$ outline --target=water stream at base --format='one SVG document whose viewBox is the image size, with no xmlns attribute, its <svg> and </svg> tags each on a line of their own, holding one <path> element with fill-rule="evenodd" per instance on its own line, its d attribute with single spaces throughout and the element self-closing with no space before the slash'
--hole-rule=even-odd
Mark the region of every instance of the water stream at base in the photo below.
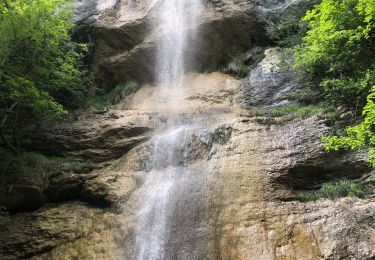
<svg viewBox="0 0 375 260">
<path fill-rule="evenodd" d="M 175 88 L 173 92 L 181 95 L 185 87 L 181 77 L 185 74 L 186 61 L 186 50 L 189 50 L 189 55 L 194 54 L 192 44 L 196 35 L 197 24 L 202 6 L 199 0 L 162 0 L 161 5 L 161 17 L 160 24 L 155 28 L 163 37 L 157 48 L 156 66 L 155 71 L 158 85 L 163 96 L 167 96 L 165 103 L 171 104 L 169 114 L 172 119 L 168 121 L 168 128 L 164 133 L 153 137 L 152 142 L 153 146 L 148 163 L 152 166 L 148 173 L 144 184 L 146 188 L 141 197 L 140 206 L 137 218 L 137 228 L 135 236 L 135 242 L 134 259 L 146 260 L 168 259 L 165 248 L 167 242 L 173 234 L 169 227 L 169 223 L 176 205 L 175 201 L 178 196 L 178 191 L 184 183 L 183 172 L 185 167 L 175 167 L 179 164 L 181 153 L 186 142 L 188 134 L 193 129 L 200 126 L 194 120 L 188 125 L 182 125 L 172 118 L 178 118 L 177 112 L 189 113 L 189 111 L 180 111 L 172 105 L 173 96 L 165 95 L 171 88 Z"/>
</svg>

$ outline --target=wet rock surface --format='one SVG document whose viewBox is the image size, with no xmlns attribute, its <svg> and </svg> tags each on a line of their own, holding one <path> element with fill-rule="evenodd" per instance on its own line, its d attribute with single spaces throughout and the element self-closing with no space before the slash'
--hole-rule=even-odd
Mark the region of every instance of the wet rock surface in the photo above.
<svg viewBox="0 0 375 260">
<path fill-rule="evenodd" d="M 165 34 L 159 25 L 160 23 L 161 1 L 154 1 L 144 0 L 140 1 L 124 0 L 114 1 L 92 0 L 80 0 L 76 6 L 77 21 L 90 27 L 94 28 L 97 44 L 94 67 L 98 84 L 105 86 L 112 85 L 131 79 L 136 79 L 143 82 L 155 80 L 155 63 L 157 45 L 163 38 Z M 189 46 L 195 45 L 195 51 L 190 53 L 188 48 L 184 54 L 184 58 L 187 71 L 213 71 L 239 53 L 255 46 L 268 46 L 270 42 L 266 35 L 265 24 L 276 19 L 286 13 L 302 15 L 309 8 L 319 0 L 247 1 L 222 0 L 220 1 L 207 1 L 198 25 L 198 35 L 186 43 Z M 85 28 L 77 31 L 80 32 L 85 31 Z M 187 31 L 194 28 L 186 28 Z"/>
<path fill-rule="evenodd" d="M 94 28 L 98 46 L 96 50 L 94 66 L 98 83 L 104 86 L 113 85 L 126 80 L 135 79 L 142 81 L 153 81 L 155 77 L 154 73 L 157 44 L 162 40 L 165 34 L 159 25 L 160 21 L 160 13 L 163 12 L 160 1 L 133 1 L 129 0 L 113 1 L 90 1 L 84 0 L 78 2 L 76 9 L 77 17 L 81 22 Z M 192 61 L 194 61 L 194 71 L 216 70 L 219 65 L 228 61 L 233 55 L 256 46 L 263 46 L 270 43 L 265 34 L 264 23 L 265 17 L 262 10 L 263 3 L 258 4 L 254 1 L 240 1 L 226 0 L 224 1 L 211 1 L 207 2 L 201 16 L 199 25 L 198 35 L 192 39 L 186 44 L 196 46 L 194 53 L 186 49 L 184 56 L 187 71 L 192 70 Z M 294 0 L 283 9 L 279 13 L 294 5 Z M 184 28 L 188 31 L 195 28 Z"/>
<path fill-rule="evenodd" d="M 0 190 L 0 205 L 3 199 L 26 210 L 38 208 L 46 201 L 82 199 L 102 205 L 100 209 L 88 203 L 72 201 L 61 204 L 49 204 L 31 213 L 15 214 L 0 224 L 0 259 L 14 259 L 32 257 L 36 259 L 133 259 L 139 225 L 141 202 L 145 195 L 153 198 L 151 207 L 158 205 L 163 186 L 170 184 L 168 200 L 163 202 L 168 206 L 168 213 L 165 217 L 165 259 L 375 259 L 375 202 L 372 198 L 360 199 L 321 200 L 307 203 L 296 202 L 294 190 L 313 189 L 327 181 L 338 178 L 358 178 L 370 171 L 363 155 L 348 153 L 327 155 L 323 152 L 320 137 L 332 132 L 321 115 L 288 121 L 281 124 L 262 124 L 245 109 L 252 107 L 266 109 L 289 104 L 288 94 L 301 87 L 293 71 L 283 65 L 283 59 L 279 49 L 265 50 L 265 57 L 242 82 L 222 73 L 190 73 L 182 78 L 185 89 L 176 91 L 172 86 L 152 86 L 147 84 L 108 111 L 96 111 L 79 115 L 75 120 L 52 126 L 43 126 L 35 131 L 27 145 L 46 154 L 69 155 L 92 160 L 95 165 L 90 173 L 81 175 L 69 173 L 51 176 L 45 189 L 30 185 L 14 185 Z M 78 26 L 75 36 L 91 30 L 95 31 L 97 47 L 94 62 L 97 84 L 108 87 L 130 79 L 146 82 L 154 82 L 155 60 L 157 46 L 166 34 L 160 26 L 162 9 L 159 1 L 128 1 L 80 0 L 76 7 Z M 187 71 L 212 71 L 238 53 L 259 46 L 267 46 L 270 42 L 265 33 L 265 24 L 283 14 L 302 12 L 317 1 L 287 0 L 247 1 L 241 0 L 206 1 L 195 39 L 188 39 L 186 44 L 195 46 L 194 55 L 188 48 L 183 54 Z M 172 122 L 177 126 L 170 132 L 164 132 Z M 160 184 L 161 189 L 150 189 Z"/>
<path fill-rule="evenodd" d="M 315 202 L 303 203 L 292 201 L 295 197 L 293 189 L 307 189 L 320 184 L 324 181 L 341 177 L 356 178 L 369 171 L 362 157 L 351 154 L 334 154 L 329 157 L 322 150 L 320 137 L 332 132 L 321 116 L 314 116 L 304 119 L 297 119 L 281 124 L 262 125 L 239 105 L 246 90 L 240 82 L 218 73 L 200 75 L 198 74 L 186 76 L 191 86 L 177 103 L 181 104 L 182 110 L 178 117 L 182 126 L 172 133 L 164 133 L 165 126 L 173 116 L 164 114 L 163 123 L 154 128 L 154 137 L 138 144 L 119 158 L 91 172 L 88 179 L 77 181 L 82 187 L 82 198 L 103 202 L 108 206 L 107 210 L 93 208 L 88 204 L 72 202 L 59 206 L 51 205 L 30 214 L 19 214 L 12 217 L 11 221 L 0 227 L 6 236 L 0 236 L 0 256 L 5 259 L 15 256 L 22 257 L 34 255 L 34 259 L 129 259 L 133 258 L 141 198 L 149 191 L 151 186 L 164 185 L 163 179 L 168 178 L 175 183 L 169 192 L 174 195 L 167 201 L 170 213 L 167 217 L 168 235 L 165 239 L 165 259 L 373 259 L 375 255 L 373 246 L 375 234 L 375 201 L 371 199 L 343 199 L 332 201 L 322 199 Z M 122 106 L 130 111 L 136 109 L 147 115 L 166 113 L 162 101 L 165 93 L 153 92 L 146 86 L 129 99 L 140 100 L 148 94 L 154 105 L 126 101 Z M 152 153 L 162 155 L 169 151 L 177 156 L 159 157 L 161 164 L 149 163 Z M 183 123 L 201 117 L 205 119 L 206 124 L 185 128 Z M 154 146 L 164 138 L 181 140 L 179 145 L 171 147 L 164 141 L 165 146 Z M 205 88 L 194 88 L 195 77 L 203 80 Z M 215 112 L 212 117 L 206 117 L 204 108 L 211 109 L 213 105 Z M 192 113 L 182 113 L 188 108 Z M 33 241 L 29 235 L 37 236 Z"/>
<path fill-rule="evenodd" d="M 51 194 L 60 193 L 68 197 L 80 188 L 80 197 L 90 201 L 101 202 L 107 207 L 100 209 L 83 202 L 70 202 L 60 205 L 48 205 L 33 213 L 13 215 L 8 221 L 0 225 L 0 259 L 10 259 L 33 256 L 34 259 L 133 259 L 136 243 L 142 198 L 154 187 L 165 185 L 165 178 L 173 182 L 167 202 L 169 213 L 166 217 L 165 259 L 375 259 L 375 200 L 370 198 L 362 199 L 319 200 L 307 203 L 295 202 L 293 189 L 312 189 L 325 181 L 341 177 L 357 178 L 369 172 L 362 154 L 334 154 L 327 156 L 322 149 L 320 137 L 332 132 L 321 115 L 288 121 L 283 124 L 261 124 L 242 107 L 244 100 L 258 106 L 275 104 L 281 101 L 288 101 L 285 89 L 296 89 L 300 87 L 279 65 L 279 61 L 272 58 L 277 51 L 267 50 L 265 59 L 253 70 L 245 81 L 255 75 L 249 88 L 240 81 L 219 73 L 186 75 L 187 86 L 174 102 L 177 113 L 173 115 L 166 113 L 171 107 L 163 106 L 164 95 L 176 95 L 172 90 L 160 94 L 155 92 L 153 87 L 146 86 L 116 106 L 116 110 L 81 118 L 72 124 L 60 125 L 48 134 L 50 142 L 56 150 L 89 157 L 93 154 L 90 149 L 102 149 L 97 161 L 113 159 L 89 173 L 87 177 L 69 176 L 56 178 Z M 171 119 L 180 124 L 171 132 L 164 132 Z M 138 140 L 129 148 L 124 143 L 133 141 Z M 157 188 L 154 201 L 159 204 Z M 269 84 L 274 77 L 278 84 Z M 258 100 L 250 99 L 255 95 L 260 95 Z M 179 140 L 176 145 L 170 145 L 173 140 Z M 186 124 L 193 121 L 198 125 Z M 139 128 L 148 130 L 138 132 Z"/>
</svg>

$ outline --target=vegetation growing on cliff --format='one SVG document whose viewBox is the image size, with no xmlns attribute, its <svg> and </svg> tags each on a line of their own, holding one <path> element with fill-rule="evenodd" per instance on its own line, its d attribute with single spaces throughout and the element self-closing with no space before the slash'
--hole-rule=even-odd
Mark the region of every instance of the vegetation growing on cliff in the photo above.
<svg viewBox="0 0 375 260">
<path fill-rule="evenodd" d="M 307 22 L 302 20 L 301 19 L 301 15 L 293 14 L 286 14 L 279 17 L 275 17 L 274 19 L 270 19 L 267 23 L 266 29 L 269 37 L 279 45 L 277 46 L 289 48 L 301 44 L 303 37 L 307 30 Z"/>
<path fill-rule="evenodd" d="M 344 136 L 336 136 L 323 138 L 326 150 L 355 149 L 365 146 L 370 146 L 369 153 L 369 163 L 375 167 L 375 140 L 373 126 L 375 122 L 375 107 L 374 103 L 375 91 L 373 87 L 375 82 L 375 2 L 371 0 L 347 0 L 343 1 L 329 0 L 324 0 L 306 15 L 302 20 L 308 23 L 308 30 L 306 36 L 302 38 L 302 43 L 294 48 L 296 68 L 305 75 L 309 76 L 311 80 L 319 85 L 325 101 L 337 106 L 341 106 L 353 113 L 355 119 L 362 109 L 363 121 L 356 126 L 347 128 Z"/>
<path fill-rule="evenodd" d="M 336 182 L 327 183 L 323 184 L 320 190 L 316 192 L 309 193 L 301 192 L 297 194 L 297 199 L 303 202 L 318 200 L 320 197 L 331 199 L 336 199 L 342 197 L 363 197 L 365 193 L 365 186 L 363 183 L 356 181 L 352 181 L 344 179 Z"/>
<path fill-rule="evenodd" d="M 9 213 L 8 212 L 6 208 L 2 206 L 0 206 L 0 224 L 3 224 L 4 221 L 5 223 L 8 218 Z"/>
<path fill-rule="evenodd" d="M 16 155 L 0 152 L 0 156 L 2 159 L 0 166 L 0 184 L 15 183 L 24 183 L 36 185 L 42 185 L 50 175 L 60 171 L 66 171 L 78 174 L 84 174 L 90 171 L 91 169 L 88 162 L 82 162 L 76 158 L 70 157 L 59 157 L 47 156 L 34 152 L 26 152 Z"/>
<path fill-rule="evenodd" d="M 28 123 L 46 119 L 51 120 L 59 118 L 67 114 L 67 109 L 76 108 L 86 94 L 91 77 L 82 59 L 88 49 L 85 45 L 72 42 L 70 38 L 70 32 L 74 25 L 72 18 L 73 14 L 71 2 L 67 0 L 0 0 L 0 115 L 0 136 L 3 143 L 14 152 L 19 152 L 19 143 L 17 137 L 17 130 Z"/>
<path fill-rule="evenodd" d="M 243 53 L 241 53 L 233 57 L 229 63 L 225 65 L 221 66 L 220 71 L 224 73 L 232 75 L 238 78 L 244 78 L 254 66 L 264 58 L 264 56 L 263 49 L 258 47 L 253 48 L 253 49 Z"/>
<path fill-rule="evenodd" d="M 109 91 L 100 95 L 93 96 L 89 97 L 86 101 L 85 108 L 93 108 L 102 110 L 107 108 L 118 103 L 123 98 L 133 93 L 139 89 L 140 85 L 135 81 L 129 81 L 117 85 Z"/>
<path fill-rule="evenodd" d="M 374 21 L 375 15 L 374 2 L 371 0 L 355 0 L 345 1 L 323 0 L 321 4 L 316 6 L 313 10 L 307 12 L 307 14 L 303 19 L 309 23 L 309 29 L 307 34 L 303 39 L 303 43 L 295 48 L 295 63 L 297 68 L 305 72 L 313 78 L 317 80 L 327 99 L 337 104 L 341 104 L 349 107 L 352 109 L 359 109 L 364 104 L 365 98 L 375 81 L 374 59 L 375 53 L 375 44 Z"/>
</svg>

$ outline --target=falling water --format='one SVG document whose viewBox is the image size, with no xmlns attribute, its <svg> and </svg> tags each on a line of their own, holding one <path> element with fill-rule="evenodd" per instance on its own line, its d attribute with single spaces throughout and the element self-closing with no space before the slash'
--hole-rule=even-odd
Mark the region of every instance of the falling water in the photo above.
<svg viewBox="0 0 375 260">
<path fill-rule="evenodd" d="M 163 134 L 154 137 L 151 142 L 153 148 L 149 160 L 151 170 L 147 175 L 145 182 L 145 191 L 141 198 L 141 204 L 137 219 L 138 227 L 136 234 L 135 258 L 142 260 L 168 259 L 165 248 L 168 240 L 173 235 L 168 228 L 168 222 L 173 211 L 170 207 L 174 204 L 170 201 L 176 196 L 176 186 L 180 185 L 183 167 L 174 167 L 179 164 L 181 154 L 191 125 L 182 125 L 173 119 L 169 121 L 168 128 Z M 173 94 L 181 95 L 184 88 L 182 77 L 185 73 L 186 67 L 187 53 L 192 56 L 194 52 L 192 45 L 194 41 L 201 7 L 200 0 L 165 0 L 161 3 L 160 22 L 155 30 L 163 37 L 157 47 L 157 52 L 155 73 L 160 93 L 171 93 L 169 88 L 174 88 Z M 177 110 L 171 105 L 169 113 L 172 119 L 176 116 Z M 172 104 L 173 96 L 167 94 L 165 100 L 167 104 Z M 187 113 L 190 111 L 182 111 Z"/>
<path fill-rule="evenodd" d="M 178 81 L 185 72 L 186 59 L 185 54 L 188 48 L 192 48 L 187 44 L 194 41 L 196 31 L 195 26 L 199 18 L 200 8 L 201 10 L 200 0 L 164 0 L 163 10 L 161 13 L 161 24 L 160 28 L 163 34 L 163 38 L 158 46 L 157 53 L 157 59 L 156 76 L 159 84 Z M 191 49 L 189 49 L 189 54 L 193 53 Z"/>
</svg>

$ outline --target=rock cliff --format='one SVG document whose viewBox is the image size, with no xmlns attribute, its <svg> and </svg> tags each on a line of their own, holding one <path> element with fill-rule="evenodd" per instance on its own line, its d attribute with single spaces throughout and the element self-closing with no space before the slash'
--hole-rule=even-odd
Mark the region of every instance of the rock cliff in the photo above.
<svg viewBox="0 0 375 260">
<path fill-rule="evenodd" d="M 292 70 L 283 66 L 280 51 L 275 48 L 266 49 L 264 60 L 255 65 L 246 78 L 240 80 L 218 72 L 201 72 L 213 70 L 237 51 L 268 43 L 263 24 L 270 16 L 305 7 L 314 1 L 245 1 L 224 0 L 208 2 L 201 26 L 197 71 L 186 74 L 183 78 L 185 89 L 178 95 L 168 85 L 161 88 L 145 83 L 141 89 L 124 99 L 110 110 L 81 115 L 75 121 L 37 130 L 29 145 L 51 154 L 69 154 L 94 160 L 96 166 L 85 179 L 79 179 L 79 198 L 84 201 L 69 201 L 46 205 L 31 213 L 18 213 L 0 226 L 0 259 L 28 258 L 37 259 L 133 259 L 141 197 L 170 173 L 175 184 L 170 191 L 174 196 L 167 202 L 170 210 L 165 241 L 165 259 L 375 259 L 375 200 L 369 197 L 362 199 L 346 198 L 333 201 L 325 199 L 303 203 L 297 201 L 295 191 L 313 189 L 325 182 L 339 177 L 358 178 L 370 172 L 361 154 L 345 153 L 326 155 L 319 138 L 332 132 L 322 114 L 278 122 L 267 123 L 267 110 L 290 103 L 288 93 L 302 87 Z M 149 30 L 149 24 L 158 22 L 158 2 L 141 1 L 132 5 L 125 1 L 119 0 L 111 4 L 107 1 L 81 1 L 77 9 L 83 26 L 95 26 L 99 39 L 95 65 L 99 81 L 107 86 L 130 77 L 152 81 L 154 43 L 163 35 Z M 171 120 L 182 123 L 193 122 L 192 127 L 171 133 L 165 132 Z M 54 187 L 62 186 L 68 181 L 63 178 L 53 181 Z M 265 112 L 265 115 L 253 115 L 250 110 L 255 107 Z M 178 145 L 171 147 L 168 142 L 168 138 L 178 138 Z M 152 153 L 159 155 L 157 162 L 149 162 Z M 173 103 L 165 104 L 166 97 L 173 97 Z M 165 140 L 163 146 L 158 145 L 158 140 Z M 174 114 L 169 112 L 173 106 Z M 157 191 L 153 196 L 158 199 Z"/>
<path fill-rule="evenodd" d="M 147 82 L 155 80 L 155 69 L 156 47 L 166 34 L 160 27 L 160 12 L 163 12 L 159 1 L 138 1 L 124 0 L 112 1 L 94 0 L 92 1 L 80 1 L 76 9 L 77 17 L 81 24 L 81 29 L 76 30 L 78 35 L 89 24 L 94 30 L 94 34 L 97 40 L 97 48 L 94 63 L 97 83 L 103 86 L 110 86 L 123 81 L 131 79 Z M 255 46 L 263 46 L 269 44 L 264 26 L 267 21 L 280 16 L 284 13 L 301 13 L 318 1 L 314 0 L 303 1 L 295 0 L 269 1 L 256 1 L 217 0 L 213 1 L 206 1 L 206 6 L 200 19 L 198 35 L 186 45 L 195 46 L 193 53 L 185 53 L 187 70 L 200 71 L 213 71 L 226 62 L 233 56 Z M 189 30 L 193 28 L 185 28 Z"/>
</svg>

